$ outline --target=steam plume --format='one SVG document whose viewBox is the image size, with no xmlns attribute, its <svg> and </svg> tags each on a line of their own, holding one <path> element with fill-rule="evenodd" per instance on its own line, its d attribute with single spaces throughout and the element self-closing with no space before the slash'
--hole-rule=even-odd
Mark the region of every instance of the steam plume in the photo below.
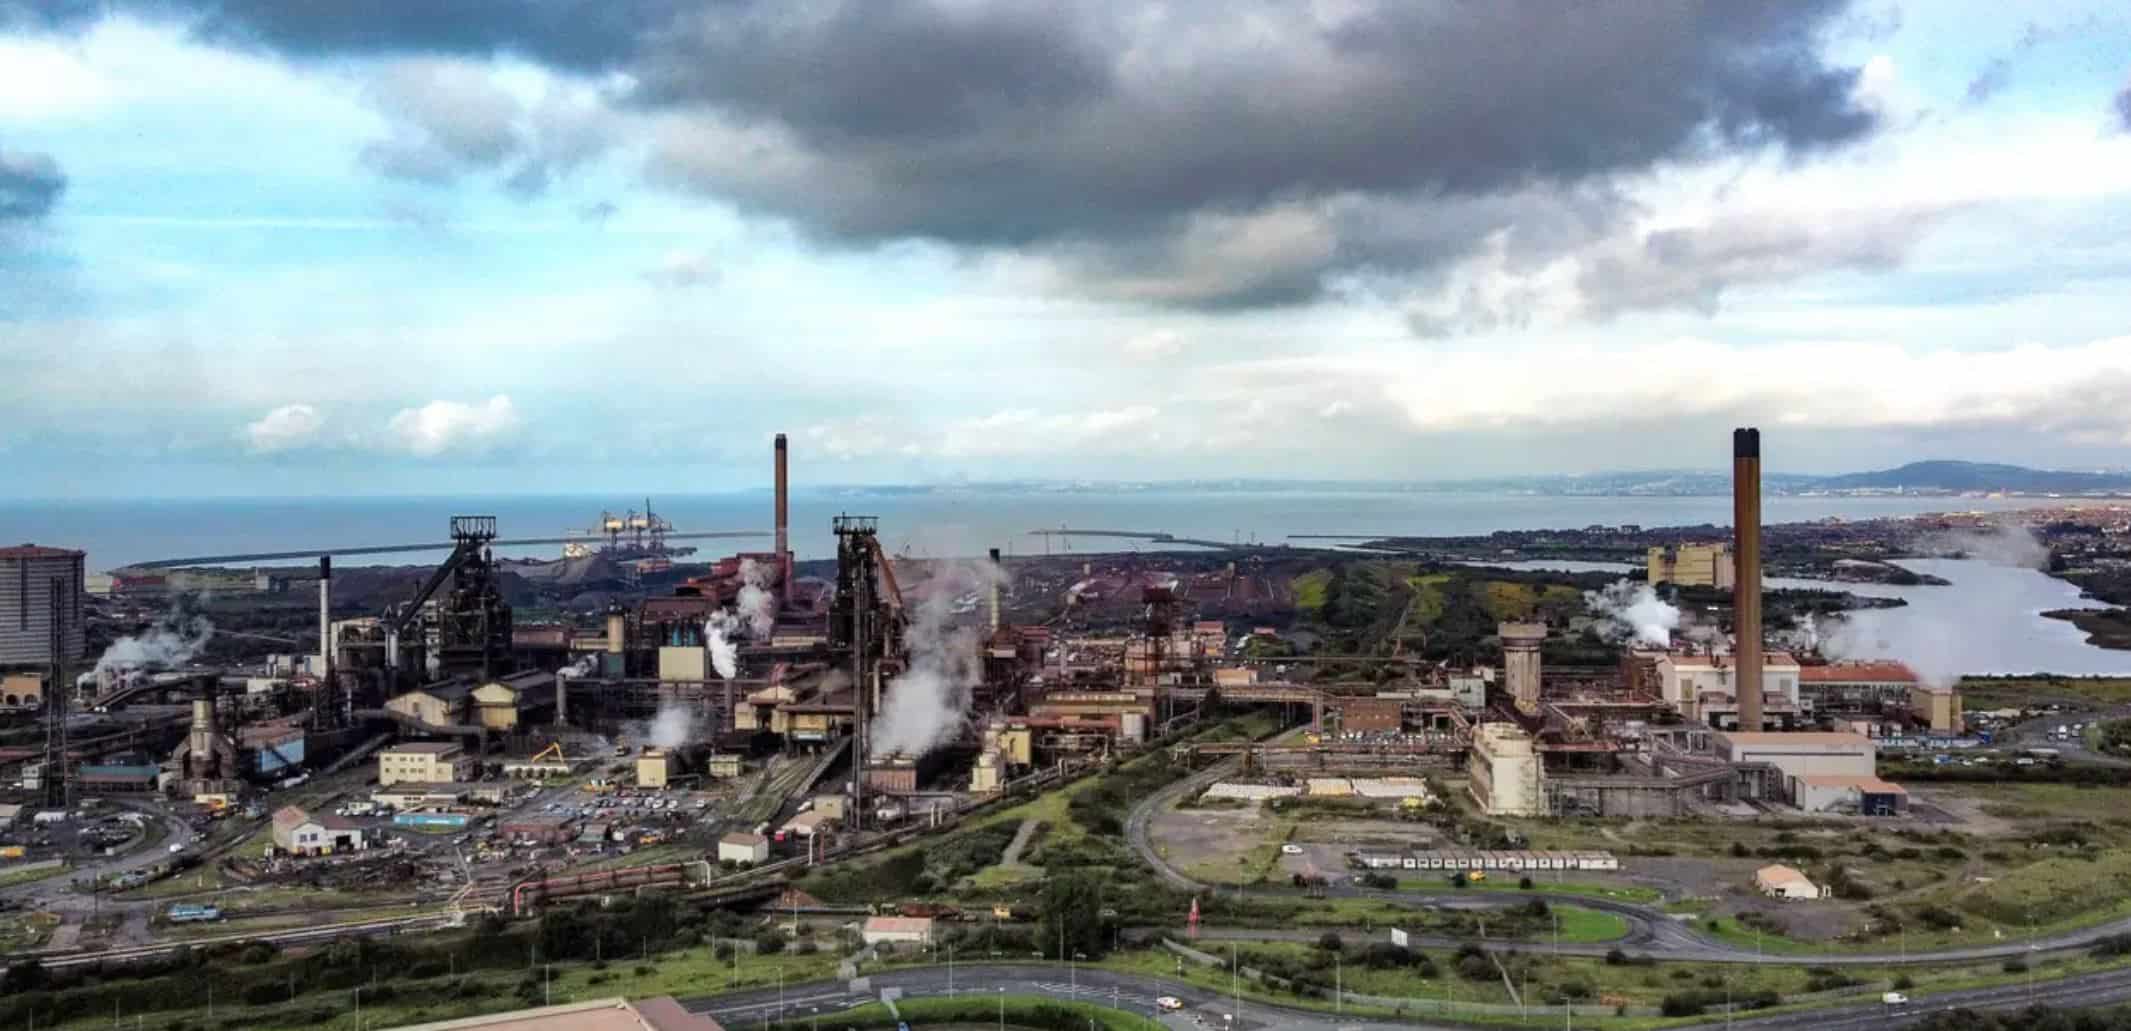
<svg viewBox="0 0 2131 1031">
<path fill-rule="evenodd" d="M 737 664 L 738 644 L 734 638 L 741 627 L 741 619 L 729 612 L 721 611 L 711 616 L 705 625 L 706 642 L 713 666 L 720 676 L 729 680 L 737 677 Z"/>
<path fill-rule="evenodd" d="M 1601 636 L 1613 641 L 1623 641 L 1660 648 L 1670 647 L 1672 632 L 1681 627 L 1682 617 L 1680 610 L 1660 598 L 1651 586 L 1623 579 L 1599 591 L 1585 591 L 1584 596 L 1587 607 L 1611 621 L 1600 632 Z"/>
<path fill-rule="evenodd" d="M 776 599 L 770 588 L 776 573 L 751 559 L 744 559 L 740 567 L 740 574 L 743 584 L 737 596 L 737 607 L 751 640 L 758 642 L 766 641 L 773 635 L 776 612 Z"/>
<path fill-rule="evenodd" d="M 141 634 L 121 637 L 114 641 L 98 659 L 94 671 L 98 675 L 124 670 L 157 666 L 174 667 L 189 661 L 202 650 L 213 637 L 214 625 L 202 614 L 185 614 L 183 605 L 178 605 Z"/>
<path fill-rule="evenodd" d="M 1918 542 L 1919 550 L 1937 556 L 1975 559 L 1998 565 L 2035 569 L 2047 569 L 2051 552 L 2026 527 L 2012 524 L 1999 524 L 1987 529 L 1951 531 L 1928 535 Z"/>
<path fill-rule="evenodd" d="M 650 727 L 649 740 L 655 746 L 666 749 L 677 749 L 685 745 L 692 735 L 694 724 L 693 715 L 686 706 L 672 701 L 662 705 Z"/>
<path fill-rule="evenodd" d="M 900 754 L 917 757 L 955 738 L 966 721 L 971 689 L 981 679 L 980 628 L 950 626 L 957 596 L 1005 582 L 1002 570 L 990 561 L 949 564 L 939 569 L 906 634 L 910 657 L 909 669 L 889 683 L 881 712 L 872 724 L 868 748 L 873 756 Z"/>
</svg>

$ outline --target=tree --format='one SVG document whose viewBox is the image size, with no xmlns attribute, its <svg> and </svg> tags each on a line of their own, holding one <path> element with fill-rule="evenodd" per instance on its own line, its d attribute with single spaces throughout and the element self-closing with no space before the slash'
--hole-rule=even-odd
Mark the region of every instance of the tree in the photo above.
<svg viewBox="0 0 2131 1031">
<path fill-rule="evenodd" d="M 1325 952 L 1334 953 L 1340 952 L 1343 947 L 1343 941 L 1338 933 L 1328 931 L 1321 936 L 1318 942 L 1318 947 Z"/>
<path fill-rule="evenodd" d="M 1063 949 L 1057 958 L 1064 959 L 1077 952 L 1092 958 L 1101 955 L 1104 940 L 1101 926 L 1102 884 L 1098 877 L 1089 871 L 1077 869 L 1046 879 L 1041 906 L 1040 929 L 1040 947 L 1046 951 Z"/>
</svg>

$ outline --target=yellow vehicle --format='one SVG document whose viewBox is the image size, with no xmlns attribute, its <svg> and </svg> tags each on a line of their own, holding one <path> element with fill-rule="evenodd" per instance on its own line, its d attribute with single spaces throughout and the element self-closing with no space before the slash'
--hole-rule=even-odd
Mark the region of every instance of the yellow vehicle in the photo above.
<svg viewBox="0 0 2131 1031">
<path fill-rule="evenodd" d="M 1485 872 L 1480 870 L 1473 870 L 1468 872 L 1468 880 L 1474 882 L 1482 882 L 1486 880 L 1487 876 Z"/>
</svg>

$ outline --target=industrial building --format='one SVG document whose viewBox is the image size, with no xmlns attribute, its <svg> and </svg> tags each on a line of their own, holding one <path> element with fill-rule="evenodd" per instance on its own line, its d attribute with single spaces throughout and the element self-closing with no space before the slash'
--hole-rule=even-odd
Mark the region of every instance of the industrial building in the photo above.
<svg viewBox="0 0 2131 1031">
<path fill-rule="evenodd" d="M 1733 765 L 1764 764 L 1776 768 L 1787 778 L 1827 775 L 1832 776 L 1872 777 L 1876 771 L 1876 746 L 1869 738 L 1851 732 L 1768 732 L 1752 733 L 1733 731 L 1712 734 L 1713 752 Z"/>
<path fill-rule="evenodd" d="M 769 840 L 763 835 L 745 832 L 733 832 L 725 835 L 719 840 L 717 857 L 720 862 L 731 862 L 750 865 L 766 862 L 769 856 Z"/>
<path fill-rule="evenodd" d="M 1485 723 L 1476 728 L 1473 734 L 1468 763 L 1470 792 L 1485 814 L 1502 816 L 1535 816 L 1543 813 L 1544 799 L 1541 788 L 1541 764 L 1531 736 L 1511 723 Z"/>
<path fill-rule="evenodd" d="M 361 825 L 332 814 L 312 814 L 296 806 L 285 806 L 273 814 L 271 826 L 272 839 L 276 847 L 291 855 L 318 855 L 360 850 L 367 847 L 366 835 Z"/>
<path fill-rule="evenodd" d="M 0 548 L 0 668 L 48 666 L 56 660 L 74 663 L 84 657 L 86 632 L 83 614 L 85 552 L 24 544 Z M 55 621 L 58 627 L 60 650 L 56 656 L 53 647 Z"/>
<path fill-rule="evenodd" d="M 439 784 L 470 781 L 477 761 L 457 742 L 409 742 L 387 748 L 378 753 L 378 782 L 382 788 L 400 783 Z"/>
<path fill-rule="evenodd" d="M 1704 651 L 1672 650 L 1651 656 L 1661 699 L 1690 721 L 1721 727 L 1740 727 L 1744 691 L 1739 663 L 1733 657 Z M 1787 652 L 1768 653 L 1762 664 L 1759 712 L 1766 718 L 1787 724 L 1796 723 L 1803 714 L 1799 699 L 1801 667 Z"/>
<path fill-rule="evenodd" d="M 644 750 L 635 760 L 635 779 L 639 787 L 657 789 L 667 788 L 670 779 L 676 771 L 677 757 L 662 748 L 651 747 Z"/>
<path fill-rule="evenodd" d="M 1808 812 L 1848 812 L 1868 816 L 1899 816 L 1907 808 L 1907 791 L 1899 786 L 1872 776 L 1837 774 L 1817 774 L 1791 777 L 1791 794 L 1798 808 Z"/>
<path fill-rule="evenodd" d="M 1783 900 L 1813 900 L 1822 897 L 1822 889 L 1800 872 L 1788 866 L 1778 864 L 1760 868 L 1755 875 L 1756 888 L 1765 896 Z"/>
<path fill-rule="evenodd" d="M 1702 587 L 1726 590 L 1734 588 L 1736 581 L 1736 571 L 1731 547 L 1727 544 L 1682 544 L 1666 547 L 1650 547 L 1646 561 L 1647 582 L 1653 585 L 1668 584 L 1684 587 Z"/>
<path fill-rule="evenodd" d="M 933 938 L 934 920 L 927 917 L 871 916 L 862 923 L 861 937 L 866 945 L 894 944 L 929 944 Z"/>
</svg>

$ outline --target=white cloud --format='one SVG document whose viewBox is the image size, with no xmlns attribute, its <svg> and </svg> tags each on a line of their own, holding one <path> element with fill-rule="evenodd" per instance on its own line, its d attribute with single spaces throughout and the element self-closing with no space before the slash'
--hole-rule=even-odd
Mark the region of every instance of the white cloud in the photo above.
<svg viewBox="0 0 2131 1031">
<path fill-rule="evenodd" d="M 1167 329 L 1156 329 L 1134 335 L 1123 341 L 1122 348 L 1126 355 L 1136 360 L 1151 360 L 1174 357 L 1183 351 L 1183 339 L 1176 331 Z"/>
<path fill-rule="evenodd" d="M 419 457 L 433 457 L 448 453 L 482 453 L 511 437 L 520 427 L 520 418 L 510 398 L 505 395 L 498 395 L 479 405 L 439 400 L 417 408 L 404 409 L 393 416 L 387 426 L 388 435 L 395 446 Z"/>
<path fill-rule="evenodd" d="M 245 427 L 243 435 L 251 452 L 259 454 L 272 454 L 304 447 L 316 441 L 325 423 L 324 417 L 312 406 L 304 404 L 291 404 L 276 408 Z"/>
<path fill-rule="evenodd" d="M 1320 418 L 1330 419 L 1337 418 L 1353 413 L 1354 408 L 1353 403 L 1342 398 L 1331 402 L 1319 409 Z"/>
<path fill-rule="evenodd" d="M 720 279 L 720 272 L 711 255 L 704 251 L 676 248 L 663 255 L 658 265 L 645 273 L 646 279 L 654 285 L 672 288 L 681 288 L 714 284 Z"/>
<path fill-rule="evenodd" d="M 1410 430 L 1422 434 L 1499 430 L 1576 429 L 1719 416 L 1816 429 L 1912 429 L 1997 427 L 2087 444 L 2103 440 L 2131 443 L 2131 336 L 2067 346 L 2024 345 L 1984 351 L 1930 351 L 1874 342 L 1802 341 L 1743 346 L 1691 338 L 1647 342 L 1577 343 L 1301 357 L 1238 364 L 1223 373 L 1225 387 L 1238 398 L 1309 374 L 1323 384 L 1343 384 L 1356 398 L 1373 393 L 1397 408 Z"/>
</svg>

